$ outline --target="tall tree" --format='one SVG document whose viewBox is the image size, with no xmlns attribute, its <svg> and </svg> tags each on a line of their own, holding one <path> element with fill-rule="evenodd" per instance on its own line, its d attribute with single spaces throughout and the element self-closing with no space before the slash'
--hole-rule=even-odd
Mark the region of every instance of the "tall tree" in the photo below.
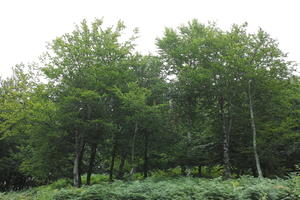
<svg viewBox="0 0 300 200">
<path fill-rule="evenodd" d="M 102 20 L 95 20 L 90 26 L 85 20 L 70 33 L 57 38 L 50 44 L 50 48 L 45 61 L 46 67 L 42 69 L 48 77 L 58 85 L 61 107 L 69 118 L 66 118 L 67 131 L 74 136 L 74 165 L 73 169 L 74 181 L 75 186 L 80 187 L 81 183 L 81 171 L 80 167 L 86 143 L 92 132 L 90 127 L 94 122 L 98 120 L 98 126 L 105 125 L 100 123 L 110 115 L 101 115 L 108 110 L 112 110 L 111 106 L 113 101 L 112 96 L 110 96 L 110 88 L 120 85 L 126 78 L 128 67 L 130 64 L 130 57 L 133 46 L 132 42 L 134 37 L 124 42 L 120 42 L 121 33 L 125 26 L 120 21 L 115 28 L 111 27 L 104 29 L 102 26 Z M 100 102 L 105 102 L 105 110 L 97 110 L 97 104 L 92 104 L 88 102 L 92 101 L 96 103 L 100 97 Z"/>
<path fill-rule="evenodd" d="M 225 178 L 229 178 L 231 175 L 232 164 L 229 152 L 233 152 L 236 146 L 232 146 L 239 135 L 236 131 L 241 130 L 242 125 L 238 120 L 242 113 L 249 113 L 248 118 L 250 122 L 248 126 L 252 129 L 252 135 L 254 158 L 257 167 L 258 175 L 262 176 L 259 159 L 259 155 L 256 143 L 258 132 L 260 129 L 255 121 L 260 121 L 260 116 L 255 117 L 255 108 L 265 112 L 262 116 L 267 117 L 267 109 L 263 108 L 262 102 L 266 103 L 268 97 L 271 101 L 277 99 L 276 95 L 281 93 L 285 84 L 285 80 L 289 78 L 291 74 L 290 69 L 292 63 L 285 61 L 285 56 L 280 50 L 277 43 L 264 32 L 260 29 L 257 33 L 251 34 L 247 33 L 247 23 L 240 26 L 234 25 L 231 30 L 226 32 L 220 30 L 214 25 L 210 25 L 206 26 L 195 20 L 186 25 L 184 25 L 175 30 L 167 28 L 164 37 L 158 40 L 158 45 L 160 49 L 160 54 L 162 59 L 170 73 L 176 75 L 176 90 L 175 103 L 180 105 L 183 124 L 189 127 L 186 137 L 187 139 L 191 137 L 192 124 L 201 116 L 197 108 L 201 108 L 207 117 L 203 119 L 203 123 L 211 122 L 216 123 L 210 133 L 218 130 L 222 132 L 223 142 L 223 162 L 225 170 Z M 198 133 L 204 133 L 204 130 L 199 129 L 199 123 L 195 127 Z M 247 99 L 248 111 L 244 110 L 245 98 Z M 237 136 L 233 139 L 232 135 Z"/>
<path fill-rule="evenodd" d="M 190 130 L 194 129 L 191 125 L 197 118 L 196 108 L 200 106 L 204 108 L 206 113 L 211 114 L 210 118 L 219 120 L 219 126 L 223 136 L 223 161 L 225 168 L 225 176 L 230 178 L 230 173 L 229 141 L 232 123 L 232 107 L 235 95 L 234 85 L 231 78 L 232 70 L 229 66 L 225 66 L 222 56 L 226 45 L 226 41 L 221 31 L 217 29 L 214 25 L 205 26 L 194 20 L 186 26 L 182 26 L 178 28 L 178 32 L 171 29 L 167 29 L 163 38 L 158 40 L 158 45 L 163 59 L 171 73 L 175 73 L 178 80 L 177 96 L 181 98 L 176 98 L 177 102 L 182 104 L 182 109 L 186 122 L 186 126 L 190 127 L 186 134 L 187 139 L 192 137 Z M 199 128 L 195 127 L 200 135 L 203 130 L 199 130 Z M 190 147 L 191 145 L 186 145 Z"/>
</svg>

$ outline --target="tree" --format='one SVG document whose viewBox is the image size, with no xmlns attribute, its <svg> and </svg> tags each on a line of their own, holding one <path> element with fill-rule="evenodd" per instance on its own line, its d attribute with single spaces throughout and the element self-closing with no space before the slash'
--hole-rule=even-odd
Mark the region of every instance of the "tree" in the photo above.
<svg viewBox="0 0 300 200">
<path fill-rule="evenodd" d="M 59 97 L 61 112 L 65 114 L 65 127 L 69 134 L 73 135 L 75 140 L 74 149 L 75 155 L 73 171 L 74 177 L 74 185 L 80 188 L 81 182 L 81 171 L 80 167 L 86 143 L 91 135 L 95 136 L 96 128 L 107 125 L 103 123 L 110 114 L 101 114 L 113 109 L 112 107 L 113 98 L 111 94 L 110 89 L 116 86 L 122 85 L 122 81 L 128 79 L 126 71 L 131 62 L 130 59 L 134 37 L 122 43 L 118 40 L 121 36 L 121 32 L 125 27 L 120 21 L 114 30 L 112 27 L 102 29 L 102 20 L 95 20 L 90 27 L 85 20 L 71 33 L 57 38 L 52 42 L 45 62 L 46 66 L 43 70 L 49 79 L 55 82 L 59 91 L 58 95 Z M 101 103 L 105 105 L 104 110 L 98 110 L 97 99 L 99 99 Z"/>
<path fill-rule="evenodd" d="M 299 169 L 300 157 L 299 128 L 300 92 L 299 77 L 293 74 L 293 63 L 288 61 L 285 54 L 279 49 L 277 42 L 261 29 L 254 33 L 248 33 L 247 24 L 235 25 L 228 31 L 221 30 L 214 24 L 204 25 L 195 20 L 176 29 L 166 29 L 164 36 L 157 40 L 160 56 L 142 55 L 134 52 L 134 36 L 127 40 L 122 37 L 123 24 L 119 22 L 116 27 L 103 28 L 102 20 L 96 20 L 90 24 L 84 21 L 71 32 L 57 38 L 51 42 L 43 61 L 43 67 L 37 68 L 35 64 L 26 66 L 22 64 L 15 67 L 13 76 L 0 82 L 0 190 L 21 189 L 35 185 L 46 184 L 61 178 L 73 178 L 73 185 L 80 188 L 82 174 L 86 173 L 87 185 L 91 184 L 92 173 L 102 173 L 109 174 L 109 180 L 126 178 L 133 179 L 136 172 L 143 173 L 145 179 L 156 169 L 167 170 L 179 166 L 183 175 L 197 175 L 192 171 L 197 167 L 200 178 L 203 166 L 210 168 L 221 165 L 224 178 L 249 174 L 260 177 L 284 176 Z M 40 71 L 46 76 L 47 80 L 40 81 Z"/>
<path fill-rule="evenodd" d="M 186 26 L 180 26 L 178 34 L 175 30 L 169 29 L 166 30 L 164 38 L 158 40 L 158 44 L 163 61 L 167 64 L 167 68 L 172 73 L 176 74 L 178 81 L 178 85 L 176 103 L 180 103 L 184 116 L 185 123 L 187 127 L 186 137 L 190 142 L 192 136 L 190 131 L 194 128 L 199 135 L 205 131 L 191 125 L 197 120 L 196 108 L 203 107 L 207 117 L 214 120 L 219 120 L 219 126 L 223 134 L 223 161 L 225 168 L 225 176 L 230 178 L 229 141 L 232 123 L 232 107 L 235 96 L 231 76 L 232 72 L 230 67 L 224 66 L 224 62 L 222 58 L 222 54 L 225 50 L 226 44 L 223 33 L 213 25 L 205 26 L 194 20 Z M 209 119 L 207 122 L 213 123 Z M 188 143 L 187 146 L 192 147 Z"/>
<path fill-rule="evenodd" d="M 7 166 L 11 169 L 4 173 L 7 176 L 3 178 L 4 182 L 4 187 L 7 189 L 21 189 L 31 185 L 37 181 L 32 181 L 33 174 L 29 174 L 27 170 L 23 170 L 24 158 L 22 155 L 25 155 L 24 148 L 32 136 L 31 130 L 33 129 L 34 125 L 30 114 L 35 102 L 33 99 L 34 94 L 37 90 L 38 82 L 36 74 L 34 74 L 34 65 L 26 66 L 22 64 L 14 67 L 13 70 L 14 73 L 12 77 L 5 80 L 1 80 L 1 104 L 0 121 L 1 143 L 3 143 L 2 147 L 7 147 L 6 151 L 0 151 L 5 154 L 3 155 L 4 163 L 11 163 Z M 33 149 L 30 148 L 27 150 L 31 151 Z"/>
<path fill-rule="evenodd" d="M 186 25 L 179 27 L 178 31 L 171 29 L 166 29 L 164 37 L 158 40 L 161 58 L 166 65 L 167 70 L 172 74 L 176 75 L 175 86 L 176 90 L 174 101 L 178 106 L 179 116 L 183 116 L 181 120 L 183 126 L 187 126 L 186 133 L 187 141 L 191 136 L 191 130 L 194 130 L 199 135 L 203 134 L 205 129 L 199 123 L 195 124 L 201 117 L 200 108 L 206 117 L 201 120 L 203 125 L 210 123 L 213 128 L 208 132 L 216 134 L 221 130 L 223 137 L 223 162 L 225 170 L 225 178 L 230 178 L 233 167 L 230 156 L 231 152 L 235 152 L 236 147 L 231 144 L 241 145 L 235 142 L 241 136 L 237 131 L 242 130 L 243 123 L 239 119 L 242 113 L 248 113 L 248 118 L 251 123 L 252 131 L 253 150 L 258 173 L 259 176 L 263 176 L 260 169 L 259 155 L 256 143 L 257 137 L 257 132 L 261 130 L 255 121 L 260 121 L 259 116 L 255 117 L 255 107 L 264 112 L 262 116 L 267 117 L 269 107 L 263 108 L 262 101 L 266 105 L 272 105 L 266 101 L 276 101 L 282 91 L 286 81 L 291 75 L 291 63 L 285 60 L 285 56 L 280 50 L 277 43 L 267 34 L 261 30 L 253 34 L 248 34 L 246 29 L 247 24 L 240 26 L 234 25 L 230 31 L 226 32 L 220 30 L 214 25 L 205 26 L 195 20 Z M 246 104 L 248 107 L 248 111 L 244 110 Z M 192 152 L 190 148 L 186 152 Z M 249 128 L 243 131 L 250 131 Z M 191 147 L 190 143 L 187 146 Z"/>
</svg>

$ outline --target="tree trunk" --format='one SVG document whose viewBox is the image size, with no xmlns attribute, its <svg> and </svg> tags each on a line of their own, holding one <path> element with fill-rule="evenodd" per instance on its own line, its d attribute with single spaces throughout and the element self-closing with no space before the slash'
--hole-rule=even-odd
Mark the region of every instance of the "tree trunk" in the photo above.
<svg viewBox="0 0 300 200">
<path fill-rule="evenodd" d="M 191 155 L 192 140 L 192 136 L 190 130 L 189 130 L 187 134 L 187 142 L 186 155 L 189 161 L 187 164 L 186 168 L 185 172 L 186 170 L 186 176 L 190 176 L 191 174 L 191 167 L 190 163 Z M 190 119 L 190 124 L 192 124 L 191 121 Z M 190 127 L 192 127 L 191 125 Z"/>
<path fill-rule="evenodd" d="M 82 163 L 84 151 L 85 145 L 84 141 L 82 140 L 83 142 L 81 146 L 79 158 L 79 186 L 83 185 L 82 184 L 82 182 L 81 175 L 83 174 L 82 171 Z"/>
<path fill-rule="evenodd" d="M 224 172 L 224 178 L 227 179 L 231 178 L 230 160 L 229 153 L 229 136 L 231 127 L 228 124 L 228 129 L 227 127 L 226 118 L 224 108 L 224 98 L 222 97 L 219 102 L 220 106 L 221 118 L 222 122 L 223 138 L 223 159 L 225 171 Z M 231 120 L 230 122 L 231 125 Z M 230 120 L 232 119 L 228 119 Z"/>
<path fill-rule="evenodd" d="M 259 157 L 257 152 L 256 139 L 256 128 L 254 119 L 253 106 L 252 98 L 251 93 L 251 80 L 249 80 L 248 85 L 248 89 L 249 103 L 249 107 L 251 120 L 251 124 L 253 136 L 253 148 L 255 160 L 257 171 L 258 176 L 259 178 L 263 178 L 262 170 L 261 169 Z"/>
<path fill-rule="evenodd" d="M 230 164 L 229 151 L 229 143 L 227 139 L 226 138 L 227 135 L 225 133 L 224 137 L 223 146 L 224 157 L 223 158 L 225 170 L 225 179 L 229 179 L 231 176 Z"/>
<path fill-rule="evenodd" d="M 192 140 L 193 122 L 193 116 L 194 108 L 190 105 L 194 105 L 194 101 L 192 97 L 189 97 L 188 100 L 187 99 L 189 106 L 190 104 L 188 111 L 188 119 L 189 129 L 187 133 L 187 138 L 186 155 L 188 163 L 187 161 L 186 166 L 186 171 L 185 169 L 186 176 L 191 176 L 192 172 L 191 166 L 191 162 L 190 162 L 192 158 L 191 152 L 192 150 Z"/>
<path fill-rule="evenodd" d="M 124 175 L 124 170 L 125 162 L 127 154 L 126 152 L 122 153 L 121 154 L 120 163 L 118 172 L 117 177 L 118 179 L 122 179 Z"/>
<path fill-rule="evenodd" d="M 91 145 L 91 152 L 90 156 L 89 165 L 87 173 L 87 177 L 86 181 L 87 185 L 90 185 L 91 176 L 93 169 L 95 161 L 96 153 L 97 149 L 97 145 L 98 144 L 94 143 L 92 144 Z"/>
<path fill-rule="evenodd" d="M 144 178 L 147 178 L 148 176 L 148 133 L 146 130 L 144 138 L 144 171 L 143 169 L 144 173 Z"/>
<path fill-rule="evenodd" d="M 138 128 L 138 126 L 136 122 L 135 127 L 134 134 L 132 139 L 132 143 L 131 156 L 131 167 L 130 176 L 131 180 L 133 177 L 134 172 L 135 174 L 135 162 L 134 164 L 135 156 L 135 144 L 136 136 Z"/>
<path fill-rule="evenodd" d="M 75 157 L 73 169 L 73 183 L 75 187 L 80 187 L 79 178 L 79 152 L 78 154 L 79 150 L 78 150 L 80 147 L 79 142 L 79 138 L 78 133 L 76 133 L 75 138 Z"/>
<path fill-rule="evenodd" d="M 75 187 L 81 187 L 81 171 L 80 166 L 81 168 L 81 163 L 83 155 L 84 147 L 84 141 L 82 136 L 77 130 L 75 133 L 75 157 L 73 169 L 73 183 Z"/>
<path fill-rule="evenodd" d="M 113 179 L 113 173 L 115 161 L 116 150 L 117 144 L 115 143 L 114 142 L 111 154 L 111 163 L 110 167 L 109 180 L 112 181 Z"/>
</svg>

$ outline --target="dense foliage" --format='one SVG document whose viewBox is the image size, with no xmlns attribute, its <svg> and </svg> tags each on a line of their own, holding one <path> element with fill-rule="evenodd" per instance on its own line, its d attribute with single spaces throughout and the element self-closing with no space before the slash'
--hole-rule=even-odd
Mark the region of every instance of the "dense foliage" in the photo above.
<svg viewBox="0 0 300 200">
<path fill-rule="evenodd" d="M 165 200 L 186 200 L 190 199 L 199 200 L 226 200 L 230 199 L 235 200 L 296 200 L 300 199 L 300 192 L 299 187 L 300 182 L 299 177 L 287 180 L 276 179 L 272 180 L 268 179 L 259 179 L 248 177 L 242 177 L 238 179 L 224 181 L 219 178 L 213 179 L 185 178 L 157 178 L 153 177 L 145 180 L 138 180 L 130 182 L 116 181 L 112 183 L 104 182 L 103 183 L 77 189 L 73 188 L 69 185 L 62 181 L 54 183 L 46 187 L 45 186 L 21 192 L 13 192 L 6 194 L 0 194 L 0 199 L 3 200 L 35 199 L 39 200 L 80 200 L 101 199 L 124 200 L 152 200 L 156 199 Z"/>
<path fill-rule="evenodd" d="M 42 58 L 40 64 L 18 65 L 14 68 L 14 76 L 0 80 L 0 191 L 16 190 L 33 186 L 51 183 L 59 179 L 72 180 L 73 186 L 80 187 L 83 183 L 89 185 L 93 179 L 92 174 L 107 174 L 110 181 L 115 179 L 134 180 L 137 173 L 141 173 L 145 179 L 157 170 L 167 171 L 179 167 L 183 176 L 200 176 L 212 177 L 214 169 L 218 169 L 218 174 L 226 179 L 247 175 L 272 178 L 277 177 L 284 177 L 290 173 L 299 171 L 300 157 L 300 86 L 299 77 L 293 73 L 294 64 L 286 59 L 286 54 L 279 49 L 278 43 L 262 30 L 252 33 L 247 33 L 247 24 L 235 25 L 228 31 L 221 30 L 214 24 L 205 25 L 194 20 L 175 29 L 167 28 L 163 36 L 157 39 L 158 55 L 142 55 L 136 52 L 134 42 L 137 32 L 127 39 L 123 33 L 125 26 L 120 21 L 115 27 L 105 27 L 102 20 L 96 20 L 90 24 L 85 21 L 75 27 L 74 31 L 58 37 L 48 44 L 48 50 Z M 274 199 L 286 195 L 293 199 L 296 193 L 291 192 L 290 180 L 285 182 L 280 180 L 278 191 L 269 188 L 276 187 L 277 180 L 240 179 L 235 181 L 221 182 L 218 178 L 209 183 L 203 180 L 183 178 L 154 184 L 154 178 L 148 181 L 127 183 L 123 182 L 94 186 L 86 190 L 62 190 L 56 193 L 55 199 L 66 199 L 68 195 L 84 199 L 84 195 L 106 195 L 113 199 L 155 199 L 159 192 L 167 199 L 186 198 L 192 196 L 197 199 L 217 199 L 212 195 L 222 195 L 218 198 L 247 199 L 247 195 L 258 195 L 257 199 L 274 195 Z M 126 189 L 126 194 L 120 191 Z"/>
</svg>

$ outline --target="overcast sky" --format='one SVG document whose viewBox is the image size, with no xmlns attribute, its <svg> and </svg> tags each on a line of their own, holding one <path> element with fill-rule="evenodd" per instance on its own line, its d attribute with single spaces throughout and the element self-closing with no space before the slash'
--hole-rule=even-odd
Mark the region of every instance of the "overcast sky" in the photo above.
<svg viewBox="0 0 300 200">
<path fill-rule="evenodd" d="M 124 21 L 129 30 L 138 27 L 140 31 L 140 37 L 137 41 L 138 46 L 138 50 L 144 53 L 155 52 L 155 38 L 161 36 L 165 27 L 176 27 L 194 18 L 198 19 L 202 24 L 212 20 L 217 23 L 220 28 L 227 29 L 234 23 L 240 24 L 246 21 L 248 22 L 250 31 L 255 31 L 259 26 L 272 35 L 272 37 L 278 40 L 282 50 L 289 53 L 289 58 L 299 63 L 300 61 L 300 28 L 299 24 L 300 16 L 300 0 L 205 0 L 144 0 L 0 0 L 0 76 L 4 77 L 11 74 L 11 67 L 22 62 L 26 64 L 38 60 L 38 58 L 45 50 L 46 43 L 67 32 L 73 31 L 74 24 L 78 23 L 83 19 L 92 20 L 96 18 L 104 18 L 105 25 L 114 25 L 120 19 Z"/>
</svg>

